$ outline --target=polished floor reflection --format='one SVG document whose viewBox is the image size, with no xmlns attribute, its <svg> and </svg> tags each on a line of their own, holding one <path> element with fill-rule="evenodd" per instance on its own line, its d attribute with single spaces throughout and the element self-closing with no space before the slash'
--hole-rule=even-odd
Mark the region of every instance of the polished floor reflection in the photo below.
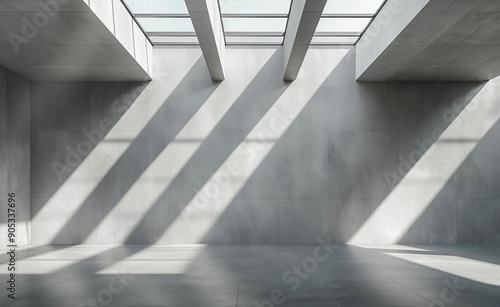
<svg viewBox="0 0 500 307">
<path fill-rule="evenodd" d="M 209 306 L 372 306 L 500 306 L 500 246 L 439 246 L 435 245 L 415 246 L 336 246 L 324 245 L 238 246 L 188 245 L 168 246 L 126 245 L 102 246 L 80 245 L 68 246 L 49 246 L 27 247 L 17 252 L 16 300 L 9 299 L 7 287 L 1 286 L 0 306 L 194 306 L 198 307 Z M 7 284 L 7 254 L 0 256 L 2 285 Z"/>
</svg>

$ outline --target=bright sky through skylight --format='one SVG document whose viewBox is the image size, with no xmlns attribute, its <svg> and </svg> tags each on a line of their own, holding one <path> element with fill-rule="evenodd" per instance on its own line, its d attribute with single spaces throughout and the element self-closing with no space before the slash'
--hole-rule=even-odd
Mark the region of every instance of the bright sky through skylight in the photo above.
<svg viewBox="0 0 500 307">
<path fill-rule="evenodd" d="M 316 30 L 317 33 L 327 32 L 329 33 L 342 32 L 357 33 L 361 33 L 366 27 L 371 20 L 371 18 L 322 18 L 319 23 Z"/>
<path fill-rule="evenodd" d="M 220 0 L 220 4 L 221 10 L 223 14 L 228 13 L 251 14 L 288 14 L 291 4 L 291 0 Z"/>
<path fill-rule="evenodd" d="M 328 0 L 323 13 L 326 14 L 375 14 L 382 4 L 383 4 L 384 0 Z"/>
<path fill-rule="evenodd" d="M 183 32 L 194 33 L 194 28 L 191 20 L 188 16 L 188 18 L 137 18 L 137 20 L 141 25 L 146 32 L 170 32 L 179 33 Z"/>
<path fill-rule="evenodd" d="M 283 37 L 286 31 L 292 0 L 219 0 L 226 39 L 226 44 L 268 44 L 279 45 L 283 43 Z M 165 44 L 169 42 L 168 37 L 176 37 L 171 39 L 171 44 L 180 44 L 184 42 L 197 43 L 197 39 L 193 37 L 194 29 L 184 0 L 123 0 L 132 12 L 138 22 L 154 43 Z M 356 43 L 360 36 L 366 29 L 380 8 L 386 0 L 327 0 L 323 15 L 318 25 L 312 44 L 325 44 L 329 45 L 344 44 L 352 45 Z"/>
<path fill-rule="evenodd" d="M 188 12 L 186 5 L 184 0 L 123 0 L 128 6 L 134 14 L 153 13 L 153 14 L 172 13 L 183 13 L 187 14 Z"/>
<path fill-rule="evenodd" d="M 224 25 L 226 33 L 231 32 L 273 32 L 284 33 L 286 28 L 287 18 L 223 18 Z"/>
</svg>

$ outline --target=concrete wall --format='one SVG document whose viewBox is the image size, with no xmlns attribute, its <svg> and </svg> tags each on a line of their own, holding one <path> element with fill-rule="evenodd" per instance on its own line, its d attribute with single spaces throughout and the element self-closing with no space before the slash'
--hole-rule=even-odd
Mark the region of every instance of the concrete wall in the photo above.
<svg viewBox="0 0 500 307">
<path fill-rule="evenodd" d="M 37 243 L 266 243 L 314 243 L 318 237 L 334 243 L 499 243 L 500 193 L 499 91 L 498 83 L 359 83 L 355 81 L 355 56 L 352 48 L 311 48 L 296 81 L 288 84 L 282 81 L 282 49 L 273 47 L 235 47 L 226 49 L 226 81 L 213 84 L 199 48 L 155 48 L 154 53 L 154 80 L 147 84 L 95 83 L 34 83 L 32 98 L 33 118 L 32 149 L 32 242 Z"/>
<path fill-rule="evenodd" d="M 29 244 L 30 196 L 30 82 L 16 74 L 0 66 L 0 200 L 1 208 L 0 219 L 0 248 L 5 249 L 7 244 L 8 198 L 8 193 L 15 193 L 16 213 L 16 244 L 19 246 Z"/>
</svg>

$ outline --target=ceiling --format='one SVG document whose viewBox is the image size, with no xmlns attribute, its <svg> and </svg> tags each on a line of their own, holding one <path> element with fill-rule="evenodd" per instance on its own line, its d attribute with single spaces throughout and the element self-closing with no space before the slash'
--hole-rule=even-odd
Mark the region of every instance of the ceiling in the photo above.
<svg viewBox="0 0 500 307">
<path fill-rule="evenodd" d="M 361 66 L 367 68 L 358 72 L 358 81 L 485 81 L 490 80 L 500 75 L 500 1 L 494 0 L 429 0 L 422 3 L 413 14 L 407 14 L 406 21 L 402 19 L 405 14 L 401 14 L 393 19 L 402 18 L 393 22 L 404 25 L 399 33 L 387 43 L 383 50 L 374 59 Z M 369 37 L 366 37 L 367 45 L 367 52 L 358 52 L 357 64 L 362 63 L 368 55 L 380 45 L 384 38 L 379 39 L 368 42 Z M 413 5 L 420 5 L 416 0 Z"/>
<path fill-rule="evenodd" d="M 131 48 L 127 48 L 116 32 L 109 28 L 96 12 L 99 8 L 93 8 L 92 2 L 98 3 L 103 0 L 64 0 L 58 0 L 57 4 L 49 0 L 40 1 L 26 0 L 1 0 L 0 5 L 0 65 L 31 80 L 50 81 L 107 81 L 150 80 L 145 59 L 147 43 L 145 36 L 140 42 L 138 35 L 135 42 L 145 47 L 140 50 L 133 43 Z M 133 20 L 126 9 L 122 7 L 130 20 L 131 30 Z M 121 2 L 115 1 L 122 6 Z"/>
</svg>

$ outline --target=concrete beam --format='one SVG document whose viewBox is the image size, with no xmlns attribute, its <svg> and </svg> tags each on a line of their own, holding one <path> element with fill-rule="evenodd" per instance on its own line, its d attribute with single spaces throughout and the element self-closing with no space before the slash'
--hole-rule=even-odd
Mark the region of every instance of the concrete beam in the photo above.
<svg viewBox="0 0 500 307">
<path fill-rule="evenodd" d="M 324 8 L 326 4 L 327 0 L 293 0 L 287 27 L 285 35 L 283 49 L 284 75 L 284 81 L 291 81 L 295 80 L 298 74 L 319 22 Z"/>
<path fill-rule="evenodd" d="M 109 1 L 93 0 L 46 0 L 42 1 L 20 0 L 1 0 L 0 5 L 0 65 L 32 81 L 151 81 L 149 66 L 152 54 L 146 51 L 152 47 L 122 2 L 118 0 Z"/>
<path fill-rule="evenodd" d="M 358 81 L 488 81 L 500 75 L 500 40 L 497 35 L 500 30 L 499 16 L 500 6 L 499 1 L 463 0 L 415 0 L 411 1 L 389 0 L 362 37 L 356 47 L 356 77 Z"/>
<path fill-rule="evenodd" d="M 194 28 L 196 33 L 206 62 L 211 76 L 214 81 L 220 81 L 224 80 L 224 67 L 223 62 L 224 60 L 225 44 L 224 34 L 218 0 L 185 0 Z"/>
</svg>

